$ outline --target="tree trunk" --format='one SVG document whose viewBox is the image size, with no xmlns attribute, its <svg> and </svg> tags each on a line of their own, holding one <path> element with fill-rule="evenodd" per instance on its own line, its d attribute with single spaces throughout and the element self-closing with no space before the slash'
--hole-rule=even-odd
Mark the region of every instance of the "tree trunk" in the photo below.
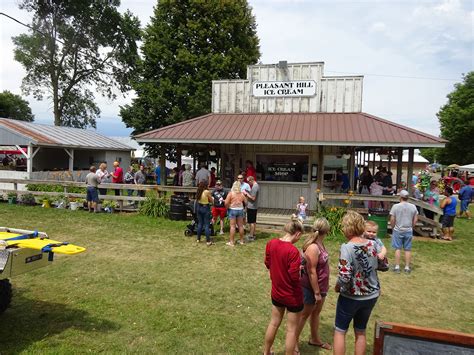
<svg viewBox="0 0 474 355">
<path fill-rule="evenodd" d="M 59 110 L 59 101 L 58 94 L 57 85 L 53 85 L 53 95 L 54 115 L 54 125 L 57 126 L 61 126 L 61 116 Z"/>
</svg>

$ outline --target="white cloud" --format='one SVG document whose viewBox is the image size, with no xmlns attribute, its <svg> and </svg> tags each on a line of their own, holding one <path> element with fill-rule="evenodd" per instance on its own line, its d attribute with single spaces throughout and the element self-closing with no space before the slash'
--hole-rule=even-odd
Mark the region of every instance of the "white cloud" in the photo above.
<svg viewBox="0 0 474 355">
<path fill-rule="evenodd" d="M 387 27 L 385 23 L 381 22 L 375 22 L 370 28 L 369 32 L 380 32 L 385 33 L 387 29 Z"/>
<path fill-rule="evenodd" d="M 249 0 L 256 18 L 260 40 L 263 63 L 275 63 L 282 59 L 291 62 L 322 61 L 326 63 L 326 74 L 338 75 L 328 70 L 358 74 L 383 74 L 395 76 L 449 78 L 461 79 L 461 74 L 472 70 L 473 22 L 472 2 L 468 1 L 451 0 L 419 1 L 359 1 L 337 0 L 329 1 Z M 453 81 L 408 79 L 365 75 L 363 107 L 364 111 L 434 134 L 438 132 L 436 113 L 446 101 L 446 95 L 453 90 Z M 14 61 L 10 37 L 26 31 L 22 26 L 0 16 L 2 55 L 0 59 L 0 90 L 7 89 L 19 94 L 19 88 L 24 72 L 20 65 Z M 143 26 L 147 24 L 156 4 L 155 0 L 122 0 L 121 10 L 128 8 L 139 17 Z M 97 99 L 103 115 L 99 126 L 111 122 L 115 125 L 119 110 L 118 106 L 130 101 L 130 97 L 111 103 L 98 95 Z M 27 22 L 30 15 L 16 8 L 16 0 L 1 0 L 0 10 Z M 31 105 L 38 119 L 52 117 L 49 103 L 39 103 L 30 98 Z"/>
</svg>

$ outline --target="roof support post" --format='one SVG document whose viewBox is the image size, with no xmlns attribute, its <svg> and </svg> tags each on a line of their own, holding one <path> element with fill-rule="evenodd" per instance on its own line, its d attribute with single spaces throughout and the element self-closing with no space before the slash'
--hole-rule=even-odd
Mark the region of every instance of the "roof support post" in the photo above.
<svg viewBox="0 0 474 355">
<path fill-rule="evenodd" d="M 33 158 L 34 154 L 32 145 L 28 145 L 26 157 L 27 161 L 27 172 L 29 176 L 30 179 L 31 177 L 31 176 L 33 165 Z M 39 151 L 39 148 L 38 149 Z"/>
<path fill-rule="evenodd" d="M 350 150 L 349 167 L 348 171 L 349 173 L 349 179 L 350 185 L 349 190 L 353 190 L 354 189 L 355 161 L 355 152 L 354 148 L 351 148 Z"/>
<path fill-rule="evenodd" d="M 317 188 L 321 190 L 322 192 L 324 177 L 324 146 L 319 145 L 321 146 L 318 146 L 318 163 L 317 182 Z"/>
<path fill-rule="evenodd" d="M 193 173 L 195 174 L 197 170 L 196 167 L 196 146 L 197 145 L 193 144 Z"/>
<path fill-rule="evenodd" d="M 41 147 L 37 147 L 35 150 L 34 147 L 32 145 L 28 145 L 27 149 L 27 153 L 24 153 L 22 149 L 18 145 L 16 146 L 26 158 L 27 160 L 27 172 L 30 176 L 29 177 L 31 178 L 31 175 L 33 167 L 33 160 L 36 154 L 39 152 L 40 148 Z"/>
<path fill-rule="evenodd" d="M 219 158 L 218 160 L 220 163 L 217 170 L 220 177 L 219 179 L 223 182 L 225 181 L 224 176 L 225 178 L 224 171 L 225 164 L 224 159 L 224 155 L 223 151 L 224 149 L 224 145 L 221 144 L 219 147 Z"/>
<path fill-rule="evenodd" d="M 398 148 L 397 151 L 397 170 L 396 183 L 397 189 L 400 189 L 401 188 L 403 164 L 403 150 L 402 148 Z"/>
<path fill-rule="evenodd" d="M 64 150 L 67 154 L 69 157 L 69 162 L 68 169 L 71 173 L 73 171 L 74 159 L 74 149 L 71 148 L 71 149 L 64 148 Z"/>
<path fill-rule="evenodd" d="M 167 180 L 166 173 L 166 155 L 165 157 L 166 151 L 165 146 L 166 145 L 162 144 L 160 146 L 160 159 L 159 157 L 160 163 L 160 178 L 161 184 L 162 186 L 166 186 L 167 184 L 166 178 Z"/>
<path fill-rule="evenodd" d="M 371 151 L 373 152 L 372 155 L 373 153 L 372 158 L 372 174 L 374 177 L 375 173 L 375 158 L 376 150 L 375 148 Z"/>
<path fill-rule="evenodd" d="M 407 188 L 409 193 L 411 194 L 413 189 L 412 184 L 408 182 L 411 181 L 411 178 L 413 174 L 413 168 L 414 152 L 414 148 L 409 148 L 408 153 L 408 160 L 407 179 Z"/>
</svg>

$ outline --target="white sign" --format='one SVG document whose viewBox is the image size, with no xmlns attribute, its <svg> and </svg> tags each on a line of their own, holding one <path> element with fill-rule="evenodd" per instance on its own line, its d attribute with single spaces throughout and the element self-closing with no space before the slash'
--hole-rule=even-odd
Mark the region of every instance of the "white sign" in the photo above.
<svg viewBox="0 0 474 355">
<path fill-rule="evenodd" d="M 253 83 L 252 92 L 254 97 L 295 97 L 316 96 L 316 82 L 313 80 L 301 80 L 299 81 L 258 81 Z"/>
</svg>

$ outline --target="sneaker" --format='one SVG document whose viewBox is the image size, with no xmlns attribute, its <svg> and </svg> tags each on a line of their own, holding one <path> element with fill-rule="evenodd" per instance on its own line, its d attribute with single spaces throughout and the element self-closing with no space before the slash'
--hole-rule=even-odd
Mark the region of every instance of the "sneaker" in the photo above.
<svg viewBox="0 0 474 355">
<path fill-rule="evenodd" d="M 400 267 L 399 266 L 395 266 L 393 270 L 395 273 L 399 274 L 400 272 Z"/>
<path fill-rule="evenodd" d="M 255 236 L 248 235 L 247 238 L 248 241 L 251 242 L 255 241 Z"/>
<path fill-rule="evenodd" d="M 224 235 L 224 232 L 221 230 L 219 233 L 219 235 Z"/>
<path fill-rule="evenodd" d="M 234 247 L 235 245 L 235 244 L 231 242 L 227 242 L 226 245 L 229 246 Z"/>
<path fill-rule="evenodd" d="M 211 241 L 212 242 L 207 242 L 206 245 L 209 246 L 213 245 L 215 244 Z"/>
<path fill-rule="evenodd" d="M 198 239 L 197 238 L 196 243 L 200 243 L 200 240 Z"/>
<path fill-rule="evenodd" d="M 406 274 L 410 274 L 411 273 L 411 269 L 409 267 L 405 267 L 404 271 Z"/>
<path fill-rule="evenodd" d="M 242 241 L 240 240 L 236 242 L 239 244 L 242 245 L 246 244 L 245 243 L 245 241 Z"/>
</svg>

